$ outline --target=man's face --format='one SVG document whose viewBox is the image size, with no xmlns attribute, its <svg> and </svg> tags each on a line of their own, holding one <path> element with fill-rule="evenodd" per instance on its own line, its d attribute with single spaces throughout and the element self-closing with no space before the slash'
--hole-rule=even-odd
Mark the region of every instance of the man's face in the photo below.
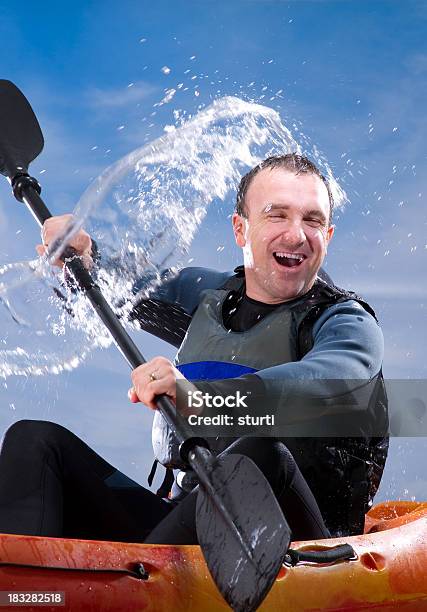
<svg viewBox="0 0 427 612">
<path fill-rule="evenodd" d="M 318 176 L 311 174 L 296 174 L 284 169 L 273 169 L 265 168 L 256 175 L 249 186 L 245 200 L 246 219 L 237 214 L 233 214 L 233 228 L 237 244 L 243 249 L 245 270 L 247 295 L 253 299 L 267 303 L 278 303 L 304 295 L 312 286 L 326 253 L 328 243 L 332 237 L 334 228 L 328 224 L 330 206 L 328 192 L 323 182 Z"/>
</svg>

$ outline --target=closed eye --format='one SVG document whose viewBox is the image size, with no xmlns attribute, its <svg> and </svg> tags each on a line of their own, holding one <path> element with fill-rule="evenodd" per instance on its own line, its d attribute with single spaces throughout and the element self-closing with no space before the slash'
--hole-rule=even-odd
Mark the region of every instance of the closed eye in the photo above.
<svg viewBox="0 0 427 612">
<path fill-rule="evenodd" d="M 287 215 L 283 213 L 277 212 L 272 212 L 268 214 L 268 218 L 270 219 L 277 220 L 286 219 L 287 217 Z"/>
<path fill-rule="evenodd" d="M 325 225 L 325 221 L 319 218 L 306 218 L 304 221 L 309 225 L 312 227 L 324 227 Z"/>
</svg>

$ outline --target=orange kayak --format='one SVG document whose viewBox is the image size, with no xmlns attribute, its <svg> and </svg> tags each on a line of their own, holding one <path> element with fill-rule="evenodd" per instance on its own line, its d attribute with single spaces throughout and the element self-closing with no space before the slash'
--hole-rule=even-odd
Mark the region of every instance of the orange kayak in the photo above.
<svg viewBox="0 0 427 612">
<path fill-rule="evenodd" d="M 7 601 L 25 602 L 25 610 L 39 610 L 44 597 L 43 610 L 103 611 L 198 612 L 217 612 L 229 610 L 211 579 L 199 547 L 131 544 L 12 535 L 0 535 L 0 608 L 8 610 Z M 260 608 L 260 612 L 279 611 L 296 612 L 313 611 L 380 610 L 427 611 L 427 502 L 381 502 L 366 515 L 365 535 L 291 544 L 295 550 L 324 550 L 343 543 L 349 543 L 357 554 L 354 560 L 328 564 L 299 563 L 294 567 L 283 565 L 272 589 Z M 63 603 L 54 605 L 54 595 L 59 593 Z"/>
</svg>

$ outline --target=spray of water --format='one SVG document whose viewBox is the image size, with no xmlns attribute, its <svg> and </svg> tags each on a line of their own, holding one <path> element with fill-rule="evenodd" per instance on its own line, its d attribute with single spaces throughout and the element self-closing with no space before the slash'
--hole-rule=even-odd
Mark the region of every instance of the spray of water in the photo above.
<svg viewBox="0 0 427 612">
<path fill-rule="evenodd" d="M 74 219 L 49 258 L 51 262 L 60 255 L 68 239 L 84 226 L 96 240 L 102 255 L 97 267 L 97 280 L 108 300 L 125 322 L 136 300 L 149 297 L 160 283 L 161 272 L 166 268 L 175 270 L 180 267 L 194 237 L 210 206 L 226 206 L 231 213 L 234 192 L 242 174 L 269 155 L 300 151 L 300 147 L 273 109 L 232 97 L 220 98 L 178 128 L 169 127 L 164 136 L 134 151 L 108 168 L 90 185 L 76 206 Z M 69 287 L 62 277 L 54 274 L 47 260 L 3 266 L 0 270 L 0 298 L 8 324 L 0 355 L 0 376 L 54 373 L 75 367 L 95 348 L 107 346 L 111 339 L 84 298 Z M 326 162 L 318 160 L 330 181 L 338 204 L 344 201 L 345 195 L 334 180 Z"/>
</svg>

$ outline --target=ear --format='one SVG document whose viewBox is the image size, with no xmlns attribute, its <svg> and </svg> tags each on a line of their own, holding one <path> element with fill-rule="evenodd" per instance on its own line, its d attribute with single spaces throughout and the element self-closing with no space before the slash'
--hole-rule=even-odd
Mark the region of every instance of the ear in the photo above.
<svg viewBox="0 0 427 612">
<path fill-rule="evenodd" d="M 328 245 L 334 234 L 335 227 L 334 225 L 330 225 L 327 230 L 326 237 L 326 241 L 327 245 Z"/>
<path fill-rule="evenodd" d="M 335 231 L 335 225 L 330 225 L 326 231 L 326 248 L 328 248 L 330 241 L 331 241 Z"/>
<path fill-rule="evenodd" d="M 246 234 L 246 225 L 244 217 L 243 217 L 236 213 L 234 213 L 232 217 L 232 222 L 235 239 L 237 245 L 242 248 L 246 245 L 245 232 Z"/>
</svg>

